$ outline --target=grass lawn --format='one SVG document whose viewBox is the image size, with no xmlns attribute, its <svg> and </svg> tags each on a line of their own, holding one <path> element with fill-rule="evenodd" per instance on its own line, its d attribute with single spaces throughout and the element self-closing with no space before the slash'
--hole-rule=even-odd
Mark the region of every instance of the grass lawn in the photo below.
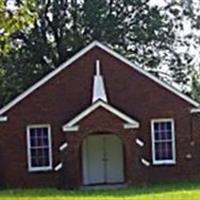
<svg viewBox="0 0 200 200">
<path fill-rule="evenodd" d="M 7 200 L 11 199 L 16 200 L 88 200 L 130 200 L 200 200 L 200 182 L 198 183 L 183 183 L 165 184 L 155 185 L 138 188 L 131 188 L 112 190 L 107 190 L 85 191 L 66 191 L 54 189 L 43 189 L 9 190 L 0 190 L 0 200 Z"/>
</svg>

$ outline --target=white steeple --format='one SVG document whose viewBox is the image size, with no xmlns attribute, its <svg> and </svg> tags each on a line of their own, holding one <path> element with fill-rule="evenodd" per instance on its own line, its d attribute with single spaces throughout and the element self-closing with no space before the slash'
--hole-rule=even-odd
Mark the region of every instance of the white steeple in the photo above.
<svg viewBox="0 0 200 200">
<path fill-rule="evenodd" d="M 100 61 L 98 60 L 96 60 L 96 75 L 94 76 L 93 89 L 93 93 L 92 102 L 94 102 L 98 100 L 102 100 L 106 102 L 107 102 L 107 98 L 104 84 L 103 78 L 100 73 Z"/>
</svg>

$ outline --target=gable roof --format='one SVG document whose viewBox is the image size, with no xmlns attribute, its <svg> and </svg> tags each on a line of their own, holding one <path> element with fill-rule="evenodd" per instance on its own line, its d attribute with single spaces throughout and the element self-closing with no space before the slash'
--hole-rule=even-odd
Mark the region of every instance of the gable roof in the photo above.
<svg viewBox="0 0 200 200">
<path fill-rule="evenodd" d="M 184 94 L 179 91 L 175 89 L 171 86 L 157 78 L 151 74 L 139 67 L 137 64 L 133 63 L 121 55 L 97 41 L 95 41 L 90 44 L 84 48 L 67 61 L 62 64 L 57 68 L 55 70 L 51 72 L 43 78 L 28 89 L 9 103 L 2 108 L 0 110 L 0 115 L 4 114 L 6 112 L 33 92 L 52 78 L 63 70 L 90 50 L 95 47 L 98 47 L 106 52 L 111 55 L 128 65 L 140 73 L 144 75 L 163 87 L 177 96 L 196 107 L 199 107 L 200 104 Z"/>
<path fill-rule="evenodd" d="M 99 100 L 95 102 L 90 106 L 71 120 L 66 124 L 63 127 L 63 131 L 77 131 L 78 126 L 77 128 L 76 124 L 88 115 L 92 113 L 94 111 L 100 107 L 101 107 L 113 114 L 124 121 L 125 121 L 124 128 L 128 129 L 129 128 L 139 128 L 139 122 L 138 122 L 120 111 L 112 106 L 101 100 Z"/>
</svg>

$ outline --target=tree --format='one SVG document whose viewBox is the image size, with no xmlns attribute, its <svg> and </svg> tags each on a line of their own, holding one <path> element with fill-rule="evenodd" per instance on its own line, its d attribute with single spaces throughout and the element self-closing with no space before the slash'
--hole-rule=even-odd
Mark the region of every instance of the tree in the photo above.
<svg viewBox="0 0 200 200">
<path fill-rule="evenodd" d="M 194 72 L 200 64 L 199 53 L 200 37 L 199 33 L 200 29 L 200 2 L 195 0 L 169 0 L 167 5 L 164 9 L 166 14 L 169 15 L 173 25 L 175 34 L 175 41 L 171 49 L 172 54 L 174 54 L 175 60 L 174 58 L 175 65 L 172 63 L 170 70 L 171 70 L 171 74 L 175 82 L 181 84 L 183 90 L 191 92 L 191 83 L 197 78 Z"/>
<path fill-rule="evenodd" d="M 136 0 L 122 0 L 116 1 L 96 0 L 93 2 L 86 0 L 83 6 L 84 14 L 83 12 L 84 28 L 84 33 L 88 39 L 96 39 L 104 42 L 108 44 L 113 48 L 119 51 L 123 54 L 130 59 L 134 60 L 135 62 L 139 62 L 142 67 L 147 67 L 150 69 L 154 68 L 158 68 L 162 58 L 158 50 L 164 49 L 163 45 L 164 43 L 169 45 L 173 43 L 174 34 L 171 30 L 171 26 L 166 19 L 166 16 L 162 15 L 159 7 L 155 6 L 150 6 L 148 0 L 142 0 L 144 1 Z M 99 12 L 91 12 L 97 8 Z"/>
<path fill-rule="evenodd" d="M 21 0 L 20 2 L 15 2 L 15 6 L 12 7 L 7 4 L 12 1 L 7 0 L 7 1 L 0 0 L 0 56 L 3 57 L 9 52 L 10 48 L 11 38 L 14 33 L 23 29 L 27 31 L 27 28 L 33 23 L 36 18 L 36 16 L 34 10 L 34 0 L 25 1 Z M 5 78 L 4 80 L 5 74 L 5 69 L 0 64 L 0 106 L 3 102 L 3 101 L 2 97 L 7 96 L 6 91 L 7 87 L 5 87 L 6 85 Z"/>
<path fill-rule="evenodd" d="M 193 98 L 199 102 L 200 102 L 200 70 L 198 67 L 198 69 L 193 71 L 192 80 L 192 94 L 191 94 Z"/>
<path fill-rule="evenodd" d="M 9 43 L 11 35 L 17 31 L 24 28 L 28 27 L 35 19 L 35 14 L 33 11 L 34 6 L 34 2 L 33 0 L 25 1 L 20 1 L 16 7 L 14 8 L 9 7 L 8 3 L 11 1 L 8 1 L 0 0 L 0 54 L 4 54 L 8 52 L 9 48 Z"/>
</svg>

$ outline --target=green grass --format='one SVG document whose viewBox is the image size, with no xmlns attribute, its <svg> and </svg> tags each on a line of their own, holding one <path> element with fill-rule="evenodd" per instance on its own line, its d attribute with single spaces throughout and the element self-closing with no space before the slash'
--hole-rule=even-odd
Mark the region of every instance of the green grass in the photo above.
<svg viewBox="0 0 200 200">
<path fill-rule="evenodd" d="M 160 184 L 148 186 L 137 188 L 131 188 L 112 190 L 107 190 L 85 191 L 68 191 L 53 189 L 29 189 L 21 190 L 23 189 L 11 190 L 0 190 L 0 200 L 11 200 L 9 199 L 17 200 L 122 200 L 180 200 L 200 200 L 200 183 L 188 183 Z"/>
</svg>

